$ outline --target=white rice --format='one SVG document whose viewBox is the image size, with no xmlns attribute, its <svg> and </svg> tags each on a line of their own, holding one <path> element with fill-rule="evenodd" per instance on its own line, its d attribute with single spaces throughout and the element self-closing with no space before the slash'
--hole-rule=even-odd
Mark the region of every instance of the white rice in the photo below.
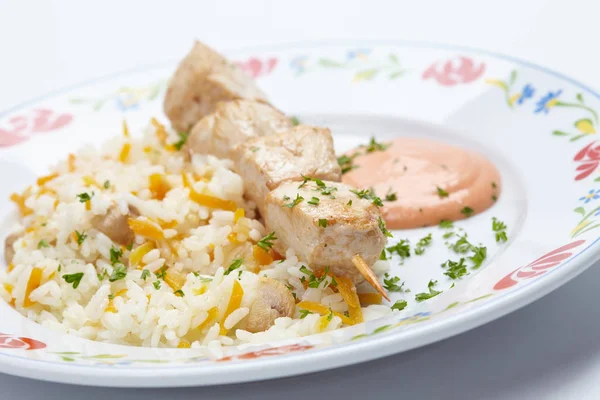
<svg viewBox="0 0 600 400">
<path fill-rule="evenodd" d="M 138 141 L 122 136 L 109 141 L 100 151 L 87 147 L 70 160 L 60 162 L 53 171 L 57 176 L 43 184 L 31 186 L 21 195 L 28 214 L 21 217 L 21 228 L 26 232 L 12 245 L 15 252 L 9 270 L 0 270 L 0 297 L 14 306 L 19 312 L 46 327 L 93 340 L 122 344 L 157 347 L 192 347 L 207 346 L 213 355 L 223 354 L 222 347 L 247 343 L 258 344 L 334 330 L 342 326 L 341 317 L 331 316 L 325 325 L 320 314 L 310 313 L 302 318 L 298 308 L 292 318 L 280 318 L 265 332 L 251 333 L 243 329 L 256 296 L 259 274 L 281 281 L 293 292 L 297 300 L 320 303 L 335 312 L 343 313 L 349 310 L 341 295 L 330 288 L 331 278 L 327 277 L 318 288 L 304 287 L 305 274 L 299 270 L 305 264 L 289 249 L 284 260 L 258 267 L 252 256 L 252 246 L 267 234 L 262 224 L 254 218 L 254 205 L 243 200 L 243 180 L 231 170 L 232 161 L 197 155 L 188 163 L 181 152 L 170 150 L 159 140 L 156 128 L 150 125 Z M 128 267 L 125 278 L 111 279 L 120 269 L 111 259 L 111 248 L 122 251 L 119 261 L 126 265 L 133 250 L 150 240 L 137 234 L 131 250 L 123 248 L 92 226 L 94 216 L 104 216 L 113 203 L 124 213 L 134 206 L 146 220 L 163 223 L 164 240 L 151 241 L 155 247 L 141 257 L 140 268 Z M 195 191 L 233 202 L 245 211 L 245 217 L 237 218 L 235 212 L 208 208 L 193 202 L 180 176 L 184 172 L 193 177 Z M 171 187 L 162 201 L 154 198 L 149 186 L 149 176 L 160 173 Z M 379 318 L 392 312 L 388 306 L 373 305 L 362 309 L 365 320 Z M 244 290 L 240 305 L 227 314 L 235 280 Z M 165 277 L 159 278 L 165 266 L 169 276 L 180 277 L 182 285 L 170 286 Z M 232 260 L 244 257 L 245 261 L 239 269 L 225 274 Z M 131 144 L 126 163 L 117 160 L 126 142 Z M 388 270 L 387 262 L 378 261 L 373 269 L 380 274 Z M 83 193 L 91 195 L 89 211 L 77 196 Z M 65 277 L 81 275 L 77 288 Z M 167 143 L 177 142 L 177 135 L 170 133 Z M 39 282 L 35 282 L 33 270 L 42 273 Z M 86 235 L 79 245 L 75 232 Z"/>
</svg>

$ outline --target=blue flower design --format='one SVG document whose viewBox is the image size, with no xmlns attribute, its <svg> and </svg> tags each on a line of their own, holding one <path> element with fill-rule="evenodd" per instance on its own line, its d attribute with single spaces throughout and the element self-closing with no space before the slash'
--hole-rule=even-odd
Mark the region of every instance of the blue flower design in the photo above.
<svg viewBox="0 0 600 400">
<path fill-rule="evenodd" d="M 597 207 L 596 209 L 596 213 L 595 211 L 594 216 L 599 216 L 600 214 L 600 207 Z"/>
<path fill-rule="evenodd" d="M 371 50 L 369 49 L 361 48 L 363 49 L 358 49 L 350 51 L 347 53 L 346 57 L 348 61 L 351 61 L 355 59 L 364 60 L 366 60 L 371 52 Z"/>
<path fill-rule="evenodd" d="M 532 98 L 535 93 L 535 91 L 534 87 L 530 84 L 526 84 L 523 88 L 517 101 L 518 106 L 519 105 L 523 105 L 524 101 L 530 98 Z"/>
<path fill-rule="evenodd" d="M 140 95 L 133 90 L 125 89 L 121 89 L 117 94 L 115 98 L 116 106 L 119 110 L 123 111 L 127 111 L 129 110 L 138 108 L 139 104 L 143 99 Z"/>
<path fill-rule="evenodd" d="M 562 89 L 555 92 L 550 91 L 536 103 L 536 107 L 535 113 L 543 112 L 546 114 L 549 112 L 550 108 L 555 106 L 558 101 L 557 99 L 562 93 Z"/>
<path fill-rule="evenodd" d="M 304 72 L 306 69 L 308 58 L 308 56 L 298 56 L 291 60 L 290 65 L 290 67 L 294 70 L 299 74 Z"/>
<path fill-rule="evenodd" d="M 579 200 L 584 202 L 586 204 L 593 200 L 599 199 L 600 197 L 600 189 L 596 190 L 593 189 L 589 191 L 587 195 L 580 197 Z"/>
</svg>

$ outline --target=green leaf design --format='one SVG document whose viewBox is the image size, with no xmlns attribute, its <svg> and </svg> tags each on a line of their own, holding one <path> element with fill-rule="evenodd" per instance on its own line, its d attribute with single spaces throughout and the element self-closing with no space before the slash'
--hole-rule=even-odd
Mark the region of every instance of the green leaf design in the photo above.
<svg viewBox="0 0 600 400">
<path fill-rule="evenodd" d="M 77 352 L 70 352 L 66 351 L 68 352 L 52 352 L 52 354 L 63 355 L 76 355 L 81 353 Z"/>
<path fill-rule="evenodd" d="M 171 362 L 169 360 L 151 359 L 133 359 L 135 360 L 130 360 L 131 362 L 142 363 L 161 364 L 167 363 Z"/>
<path fill-rule="evenodd" d="M 576 96 L 577 100 L 582 104 L 584 104 L 584 102 L 583 95 L 580 93 L 579 92 Z"/>
<path fill-rule="evenodd" d="M 580 134 L 575 136 L 568 140 L 571 142 L 573 142 L 582 138 L 586 136 L 586 134 Z"/>
<path fill-rule="evenodd" d="M 355 336 L 350 340 L 356 340 L 368 337 L 370 335 L 364 334 L 360 334 Z"/>
<path fill-rule="evenodd" d="M 84 99 L 80 98 L 73 98 L 69 99 L 69 102 L 73 104 L 82 104 L 88 102 Z"/>
<path fill-rule="evenodd" d="M 573 210 L 573 211 L 582 215 L 583 217 L 585 214 L 585 209 L 582 207 L 578 207 Z M 600 178 L 596 178 L 596 180 L 600 179 Z"/>
<path fill-rule="evenodd" d="M 593 180 L 596 182 L 600 182 L 600 177 L 598 177 Z"/>
<path fill-rule="evenodd" d="M 93 107 L 94 111 L 98 111 L 99 110 L 103 107 L 104 103 L 104 100 L 100 100 L 96 102 Z"/>
<path fill-rule="evenodd" d="M 584 233 L 594 229 L 598 227 L 600 227 L 600 224 L 596 224 L 591 226 L 587 225 L 586 225 L 585 229 L 581 229 L 572 236 L 575 237 L 580 235 Z"/>
<path fill-rule="evenodd" d="M 448 305 L 443 311 L 446 311 L 451 309 L 455 307 L 461 303 L 457 301 L 455 302 L 454 302 Z"/>
<path fill-rule="evenodd" d="M 512 70 L 510 75 L 509 82 L 510 85 L 513 85 L 515 83 L 517 76 L 517 72 L 516 70 Z"/>
<path fill-rule="evenodd" d="M 566 132 L 558 130 L 554 130 L 552 133 L 553 135 L 558 136 L 569 136 L 570 134 Z"/>
<path fill-rule="evenodd" d="M 364 70 L 356 73 L 354 77 L 354 81 L 370 80 L 374 78 L 377 74 L 379 71 L 376 69 L 367 69 L 369 70 Z"/>
<path fill-rule="evenodd" d="M 405 71 L 403 70 L 398 71 L 394 72 L 389 75 L 389 79 L 396 79 L 403 76 L 405 73 Z"/>
<path fill-rule="evenodd" d="M 124 354 L 97 354 L 99 355 L 87 356 L 84 358 L 101 359 L 106 359 L 123 358 L 128 356 Z"/>
<path fill-rule="evenodd" d="M 395 54 L 391 53 L 390 52 L 389 59 L 390 61 L 395 64 L 399 64 L 399 60 L 397 56 Z"/>
<path fill-rule="evenodd" d="M 75 359 L 70 357 L 62 356 L 64 357 L 61 357 L 62 360 L 67 362 L 71 362 L 75 361 Z"/>
<path fill-rule="evenodd" d="M 372 334 L 376 334 L 384 331 L 392 327 L 392 325 L 388 325 L 390 324 L 379 327 L 372 332 Z"/>
<path fill-rule="evenodd" d="M 338 62 L 327 58 L 320 58 L 318 62 L 320 66 L 327 67 L 339 68 L 344 67 L 344 64 Z"/>
<path fill-rule="evenodd" d="M 488 293 L 488 294 L 480 296 L 480 297 L 475 298 L 468 301 L 467 302 L 467 303 L 471 303 L 490 297 L 494 295 L 492 293 Z"/>
</svg>

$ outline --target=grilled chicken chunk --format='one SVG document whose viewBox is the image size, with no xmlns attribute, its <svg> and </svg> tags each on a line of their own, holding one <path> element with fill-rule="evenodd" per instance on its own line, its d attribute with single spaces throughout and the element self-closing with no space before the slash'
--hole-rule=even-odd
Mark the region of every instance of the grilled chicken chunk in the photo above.
<svg viewBox="0 0 600 400">
<path fill-rule="evenodd" d="M 104 234 L 113 241 L 121 245 L 126 246 L 134 242 L 135 235 L 128 224 L 128 218 L 134 218 L 140 215 L 139 211 L 135 207 L 129 206 L 129 214 L 122 214 L 120 209 L 117 204 L 113 204 L 108 209 L 106 214 L 95 216 L 92 220 L 92 226 L 96 229 Z"/>
<path fill-rule="evenodd" d="M 186 148 L 197 154 L 203 154 L 208 153 L 220 158 L 231 158 L 233 149 L 238 145 L 253 137 L 267 136 L 283 132 L 292 128 L 292 121 L 282 113 L 269 105 L 254 101 L 243 99 L 218 103 L 214 112 L 201 119 L 192 129 L 186 143 Z"/>
<path fill-rule="evenodd" d="M 270 191 L 276 188 L 284 181 L 302 181 L 303 175 L 324 180 L 335 181 L 341 181 L 341 171 L 334 152 L 332 136 L 329 129 L 304 125 L 299 125 L 284 133 L 250 139 L 236 148 L 233 153 L 237 171 L 243 177 L 246 195 L 257 204 L 259 210 L 264 217 L 264 205 L 265 198 Z"/>
<path fill-rule="evenodd" d="M 265 200 L 265 218 L 267 229 L 274 232 L 278 239 L 274 242 L 276 250 L 284 255 L 286 248 L 293 248 L 300 259 L 306 261 L 312 268 L 317 270 L 329 267 L 330 272 L 335 275 L 349 277 L 355 284 L 365 279 L 352 262 L 352 256 L 360 255 L 369 266 L 377 261 L 386 243 L 386 238 L 380 227 L 381 213 L 378 207 L 371 200 L 359 197 L 352 188 L 344 184 L 334 182 L 313 180 L 304 184 L 297 182 L 285 182 L 268 194 Z"/>
<path fill-rule="evenodd" d="M 249 76 L 222 56 L 204 44 L 196 41 L 190 53 L 181 61 L 172 78 L 164 99 L 164 110 L 176 130 L 187 131 L 204 116 L 214 111 L 218 102 L 244 98 L 267 102 L 266 97 L 258 88 Z"/>
</svg>

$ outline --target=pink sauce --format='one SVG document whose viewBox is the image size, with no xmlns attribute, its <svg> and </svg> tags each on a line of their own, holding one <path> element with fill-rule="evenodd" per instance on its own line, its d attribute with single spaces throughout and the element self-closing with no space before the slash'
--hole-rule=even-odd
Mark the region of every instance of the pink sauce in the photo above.
<svg viewBox="0 0 600 400">
<path fill-rule="evenodd" d="M 344 174 L 342 179 L 344 183 L 363 189 L 373 188 L 375 192 L 383 201 L 382 213 L 389 229 L 407 229 L 439 224 L 443 220 L 459 220 L 483 211 L 492 206 L 501 193 L 501 178 L 499 172 L 493 164 L 479 153 L 426 139 L 408 138 L 399 138 L 389 143 L 386 150 L 367 153 L 361 148 L 347 154 L 362 153 L 353 160 L 353 165 L 358 167 Z M 393 201 L 385 201 L 387 192 L 396 194 L 397 199 Z"/>
</svg>

